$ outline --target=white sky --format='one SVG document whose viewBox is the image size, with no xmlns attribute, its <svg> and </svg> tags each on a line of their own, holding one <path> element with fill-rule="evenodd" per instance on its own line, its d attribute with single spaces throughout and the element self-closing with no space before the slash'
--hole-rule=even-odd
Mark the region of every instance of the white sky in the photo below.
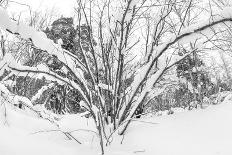
<svg viewBox="0 0 232 155">
<path fill-rule="evenodd" d="M 7 10 L 11 13 L 15 13 L 20 14 L 18 13 L 24 14 L 24 15 L 29 13 L 29 10 L 27 6 L 23 5 L 17 4 L 17 2 L 20 3 L 29 5 L 32 9 L 33 10 L 40 11 L 48 9 L 52 10 L 51 9 L 54 7 L 56 11 L 57 9 L 58 14 L 60 14 L 66 16 L 73 16 L 74 11 L 74 7 L 76 3 L 76 0 L 13 0 L 9 2 L 9 5 Z"/>
</svg>

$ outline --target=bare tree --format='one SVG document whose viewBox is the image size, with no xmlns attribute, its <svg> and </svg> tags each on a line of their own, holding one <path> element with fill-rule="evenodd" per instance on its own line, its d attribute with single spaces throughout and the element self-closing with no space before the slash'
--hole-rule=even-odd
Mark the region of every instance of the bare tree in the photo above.
<svg viewBox="0 0 232 155">
<path fill-rule="evenodd" d="M 20 36 L 25 39 L 30 39 L 32 44 L 43 51 L 56 56 L 63 65 L 62 70 L 68 76 L 63 76 L 49 69 L 45 64 L 35 67 L 27 67 L 18 65 L 7 60 L 2 61 L 8 64 L 4 69 L 10 70 L 14 73 L 18 73 L 25 74 L 29 76 L 35 75 L 41 75 L 47 78 L 51 78 L 56 79 L 59 83 L 63 83 L 80 92 L 83 98 L 82 106 L 91 114 L 95 122 L 100 139 L 102 154 L 104 154 L 104 143 L 108 144 L 111 136 L 116 130 L 120 135 L 124 135 L 128 126 L 133 119 L 137 108 L 143 104 L 154 92 L 157 83 L 168 70 L 178 62 L 199 48 L 198 46 L 208 36 L 204 32 L 211 29 L 217 25 L 232 21 L 231 16 L 221 16 L 214 19 L 201 24 L 189 27 L 197 17 L 191 14 L 194 8 L 198 8 L 196 1 L 192 0 L 185 1 L 177 0 L 150 1 L 146 0 L 141 1 L 139 0 L 115 1 L 111 0 L 95 1 L 79 1 L 76 9 L 78 33 L 75 39 L 79 46 L 78 50 L 79 56 L 61 48 L 62 42 L 54 43 L 46 37 L 44 33 L 35 31 L 29 27 L 25 26 L 20 29 L 20 23 L 18 25 L 9 19 L 4 10 L 1 10 L 0 17 L 4 20 L 5 24 L 0 22 L 0 27 L 6 31 Z M 88 28 L 84 31 L 86 31 L 87 42 L 81 38 L 81 24 L 86 24 Z M 142 53 L 138 63 L 134 59 L 134 55 Z M 16 28 L 10 26 L 7 23 L 13 24 Z M 184 52 L 178 54 L 181 48 Z M 154 14 L 158 18 L 153 18 Z M 144 35 L 140 35 L 141 30 Z M 142 36 L 145 40 L 141 40 Z"/>
</svg>

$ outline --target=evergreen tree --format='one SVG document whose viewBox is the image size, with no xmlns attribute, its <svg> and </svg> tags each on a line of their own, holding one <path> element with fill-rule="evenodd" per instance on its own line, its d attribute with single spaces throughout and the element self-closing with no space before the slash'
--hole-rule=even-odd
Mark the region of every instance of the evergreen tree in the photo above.
<svg viewBox="0 0 232 155">
<path fill-rule="evenodd" d="M 201 103 L 204 97 L 208 95 L 207 92 L 209 90 L 207 90 L 210 83 L 210 79 L 208 75 L 202 68 L 204 65 L 203 61 L 200 59 L 196 52 L 193 52 L 193 54 L 189 55 L 184 59 L 177 64 L 177 68 L 176 69 L 178 78 L 182 78 L 186 79 L 187 84 L 183 87 L 184 86 L 180 87 L 180 92 L 184 92 L 188 94 L 190 96 L 194 96 L 187 99 L 192 99 L 188 102 L 195 101 Z M 187 90 L 182 90 L 185 89 L 189 89 L 189 91 Z"/>
</svg>

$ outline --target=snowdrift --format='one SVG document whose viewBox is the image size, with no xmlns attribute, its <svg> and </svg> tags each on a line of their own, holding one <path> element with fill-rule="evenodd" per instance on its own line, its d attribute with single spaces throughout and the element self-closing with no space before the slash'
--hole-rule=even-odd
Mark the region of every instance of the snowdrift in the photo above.
<svg viewBox="0 0 232 155">
<path fill-rule="evenodd" d="M 11 105 L 2 103 L 0 107 L 0 155 L 49 155 L 53 154 L 60 155 L 74 155 L 78 154 L 91 155 L 95 155 L 98 151 L 91 149 L 90 144 L 86 143 L 87 139 L 94 136 L 88 133 L 88 137 L 85 135 L 80 132 L 75 133 L 73 130 L 72 128 L 78 129 L 82 128 L 84 131 L 88 126 L 85 118 L 81 119 L 77 115 L 75 120 L 68 118 L 72 117 L 68 115 L 61 119 L 55 123 L 51 123 L 51 122 L 45 119 L 39 118 L 38 116 L 34 116 L 20 109 L 15 108 Z M 77 139 L 81 137 L 83 142 L 84 143 L 80 144 L 66 135 L 65 136 L 65 132 L 74 132 Z M 91 120 L 88 124 L 91 125 Z M 90 125 L 88 129 L 91 129 Z M 83 136 L 86 136 L 84 139 Z"/>
<path fill-rule="evenodd" d="M 115 152 L 123 154 L 122 152 L 130 154 L 153 155 L 222 155 L 231 155 L 232 151 L 231 147 L 232 141 L 232 101 L 227 99 L 222 104 L 218 105 L 211 106 L 206 109 L 201 110 L 197 110 L 170 115 L 147 119 L 140 121 L 133 122 L 129 128 L 124 138 L 120 137 L 114 137 L 114 142 L 109 150 L 120 150 Z"/>
<path fill-rule="evenodd" d="M 230 96 L 227 96 L 222 104 L 209 106 L 208 108 L 201 110 L 196 110 L 169 115 L 136 120 L 132 122 L 124 136 L 118 136 L 116 133 L 113 137 L 113 140 L 110 146 L 106 148 L 106 155 L 130 155 L 134 154 L 149 155 L 231 155 L 232 153 L 231 147 L 232 141 L 232 106 Z M 72 155 L 76 154 L 85 155 L 93 155 L 100 154 L 98 138 L 94 132 L 94 126 L 92 121 L 86 118 L 75 115 L 69 115 L 65 116 L 58 121 L 59 128 L 55 125 L 43 119 L 33 116 L 27 115 L 21 111 L 16 110 L 8 107 L 6 113 L 6 120 L 4 115 L 5 110 L 4 105 L 0 107 L 1 113 L 0 117 L 1 122 L 0 127 L 0 155 L 42 155 L 49 155 L 53 154 L 64 155 Z M 57 130 L 62 130 L 65 132 L 73 132 L 73 136 L 74 136 L 83 143 L 79 144 L 73 140 L 69 140 L 62 132 Z"/>
</svg>

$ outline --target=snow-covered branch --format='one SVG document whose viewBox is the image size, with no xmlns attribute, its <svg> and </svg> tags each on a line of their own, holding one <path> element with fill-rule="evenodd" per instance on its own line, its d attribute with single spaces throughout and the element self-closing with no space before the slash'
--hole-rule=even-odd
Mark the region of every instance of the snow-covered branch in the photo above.
<svg viewBox="0 0 232 155">
<path fill-rule="evenodd" d="M 20 35 L 22 38 L 27 39 L 31 39 L 34 45 L 38 48 L 44 51 L 47 51 L 49 54 L 57 56 L 57 58 L 67 66 L 83 84 L 86 88 L 87 90 L 87 81 L 85 80 L 83 71 L 77 67 L 76 66 L 77 63 L 82 69 L 85 69 L 83 65 L 76 56 L 62 48 L 60 44 L 55 44 L 52 40 L 48 39 L 45 33 L 44 32 L 40 32 L 31 27 L 28 26 L 22 23 L 19 23 L 10 19 L 5 9 L 4 9 L 0 7 L 0 20 L 1 18 L 0 24 L 0 28 L 7 31 L 11 33 Z"/>
<path fill-rule="evenodd" d="M 160 69 L 153 75 L 148 80 L 147 78 L 149 75 L 154 66 L 158 61 L 159 59 L 171 46 L 185 38 L 201 32 L 212 27 L 214 27 L 219 24 L 226 22 L 232 22 L 232 17 L 231 13 L 229 16 L 227 13 L 227 15 L 219 17 L 218 18 L 214 20 L 209 22 L 203 23 L 197 25 L 191 26 L 183 30 L 182 31 L 178 36 L 174 37 L 173 37 L 167 42 L 161 45 L 156 48 L 152 55 L 153 59 L 152 59 L 141 68 L 137 73 L 134 82 L 133 81 L 132 85 L 136 86 L 132 90 L 132 94 L 129 101 L 126 106 L 122 115 L 121 119 L 119 123 L 123 122 L 126 118 L 129 119 L 133 116 L 135 111 L 139 105 L 145 98 L 148 94 L 151 89 L 157 81 L 163 74 L 167 68 L 167 67 L 158 68 Z M 146 87 L 145 88 L 141 93 L 137 99 L 136 97 L 136 102 L 134 102 L 135 98 L 138 94 L 139 90 L 144 83 L 145 83 Z M 121 133 L 122 134 L 124 133 L 124 129 Z"/>
</svg>

